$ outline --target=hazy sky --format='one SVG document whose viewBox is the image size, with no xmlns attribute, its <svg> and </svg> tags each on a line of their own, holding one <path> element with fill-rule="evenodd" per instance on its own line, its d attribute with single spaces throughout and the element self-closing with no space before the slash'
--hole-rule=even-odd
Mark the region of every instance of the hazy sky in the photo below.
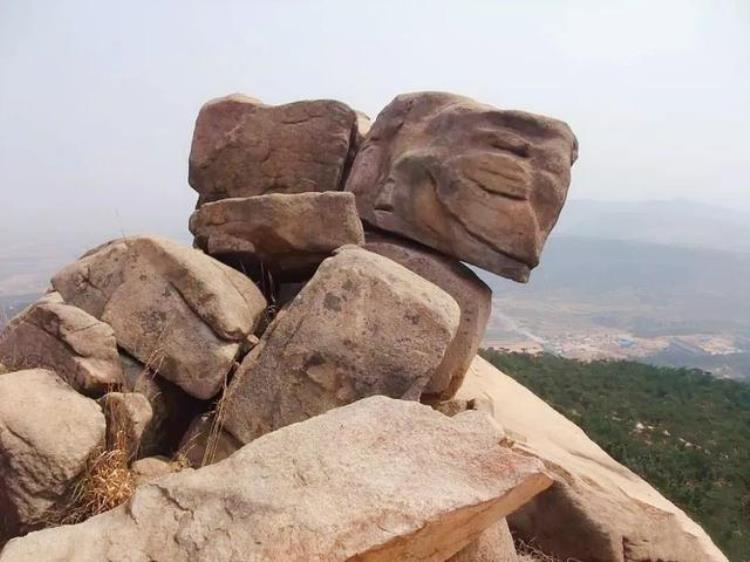
<svg viewBox="0 0 750 562">
<path fill-rule="evenodd" d="M 239 2 L 139 1 L 111 2 L 0 0 L 0 187 L 3 196 L 0 234 L 13 241 L 28 231 L 62 234 L 89 231 L 93 236 L 150 230 L 170 233 L 184 228 L 197 195 L 187 186 L 187 162 L 194 119 L 203 101 L 238 90 L 273 104 L 308 98 L 336 98 L 374 116 L 398 92 L 431 89 L 460 93 L 500 107 L 530 110 L 567 120 L 580 140 L 580 158 L 574 169 L 570 197 L 617 200 L 687 198 L 750 210 L 750 1 L 505 2 L 499 1 L 251 1 Z"/>
</svg>

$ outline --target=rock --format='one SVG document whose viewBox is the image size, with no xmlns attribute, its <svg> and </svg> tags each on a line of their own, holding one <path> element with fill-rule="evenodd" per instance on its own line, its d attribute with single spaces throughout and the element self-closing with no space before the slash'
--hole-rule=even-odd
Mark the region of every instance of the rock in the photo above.
<svg viewBox="0 0 750 562">
<path fill-rule="evenodd" d="M 396 398 L 418 400 L 424 387 L 433 376 L 458 328 L 460 311 L 454 299 L 442 290 L 391 260 L 354 246 L 346 246 L 321 264 L 314 276 L 286 309 L 279 314 L 264 334 L 259 345 L 243 361 L 230 384 L 225 403 L 224 427 L 242 442 L 247 443 L 265 433 L 371 395 L 381 394 Z"/>
<path fill-rule="evenodd" d="M 96 395 L 105 392 L 110 386 L 122 384 L 122 373 L 118 359 L 116 342 L 112 328 L 81 309 L 63 302 L 59 294 L 54 292 L 47 295 L 15 317 L 0 335 L 0 360 L 14 370 L 36 368 L 48 368 L 53 370 L 80 392 Z"/>
<path fill-rule="evenodd" d="M 5 374 L 9 372 L 9 369 L 6 368 L 4 364 L 0 363 L 0 375 Z"/>
<path fill-rule="evenodd" d="M 485 414 L 467 413 L 450 419 L 418 403 L 375 396 L 266 435 L 219 463 L 197 470 L 186 470 L 139 487 L 129 503 L 80 524 L 45 530 L 9 542 L 0 555 L 0 562 L 59 561 L 75 558 L 77 562 L 141 560 L 198 561 L 230 560 L 277 561 L 444 561 L 474 540 L 485 530 L 549 485 L 551 479 L 542 472 L 539 461 L 515 454 L 499 443 L 502 434 Z"/>
<path fill-rule="evenodd" d="M 110 449 L 116 448 L 126 450 L 128 459 L 134 459 L 139 452 L 143 435 L 146 434 L 153 417 L 152 408 L 146 396 L 136 392 L 123 393 L 119 392 L 111 392 L 102 397 L 99 402 L 104 412 L 107 423 L 107 442 Z"/>
<path fill-rule="evenodd" d="M 614 460 L 585 435 L 583 431 L 525 388 L 480 358 L 476 358 L 457 396 L 459 400 L 483 399 L 476 402 L 488 404 L 496 421 L 504 428 L 509 438 L 515 441 L 514 450 L 539 458 L 555 478 L 554 486 L 508 518 L 510 526 L 519 537 L 562 560 L 575 559 L 596 562 L 629 562 L 639 560 L 673 560 L 683 562 L 726 562 L 726 558 L 713 543 L 706 533 L 684 513 L 638 476 Z"/>
<path fill-rule="evenodd" d="M 56 507 L 65 499 L 73 483 L 83 470 L 89 457 L 95 449 L 103 444 L 105 433 L 105 420 L 96 402 L 77 393 L 56 374 L 47 370 L 35 369 L 12 372 L 0 377 L 0 545 L 6 539 L 39 524 L 50 510 Z"/>
<path fill-rule="evenodd" d="M 224 460 L 239 449 L 243 444 L 222 428 L 219 424 L 214 421 L 214 416 L 210 414 L 202 414 L 193 421 L 184 436 L 180 445 L 179 454 L 191 467 L 198 468 Z"/>
<path fill-rule="evenodd" d="M 464 97 L 444 93 L 424 92 L 399 95 L 379 114 L 355 160 L 345 188 L 355 194 L 361 217 L 371 225 L 412 239 L 453 257 L 515 280 L 526 281 L 532 268 L 538 264 L 543 245 L 562 208 L 570 180 L 570 168 L 577 158 L 577 141 L 569 127 L 561 121 L 518 111 L 500 110 Z"/>
<path fill-rule="evenodd" d="M 189 183 L 199 194 L 199 207 L 204 203 L 232 197 L 246 197 L 271 193 L 293 193 L 341 190 L 352 140 L 358 130 L 356 113 L 343 103 L 330 100 L 303 101 L 277 106 L 268 106 L 255 99 L 236 94 L 210 101 L 201 108 L 196 122 L 189 162 Z"/>
<path fill-rule="evenodd" d="M 364 234 L 352 194 L 340 192 L 276 194 L 251 197 L 226 199 L 203 205 L 190 218 L 190 230 L 195 235 L 196 245 L 212 256 L 232 265 L 239 264 L 242 271 L 254 270 L 261 261 L 279 278 L 308 278 L 316 267 L 338 247 L 349 244 L 360 245 L 364 243 Z"/>
<path fill-rule="evenodd" d="M 441 365 L 425 388 L 423 400 L 431 402 L 446 400 L 456 393 L 482 341 L 492 305 L 492 290 L 474 274 L 470 269 L 454 259 L 448 258 L 425 247 L 391 236 L 373 233 L 368 233 L 365 249 L 386 257 L 398 263 L 439 287 L 456 300 L 461 311 L 461 321 L 456 336 L 446 352 Z"/>
<path fill-rule="evenodd" d="M 257 287 L 242 274 L 200 252 L 160 238 L 140 236 L 112 241 L 93 250 L 55 275 L 51 282 L 67 303 L 75 305 L 112 326 L 118 345 L 142 363 L 157 365 L 160 376 L 172 381 L 197 398 L 209 399 L 219 391 L 237 355 L 241 342 L 254 331 L 264 313 L 266 302 Z"/>
<path fill-rule="evenodd" d="M 479 538 L 448 560 L 448 562 L 518 562 L 518 558 L 513 540 L 506 520 L 503 519 L 494 524 L 482 533 Z"/>
<path fill-rule="evenodd" d="M 181 439 L 192 420 L 205 407 L 202 402 L 190 396 L 176 385 L 160 377 L 152 370 L 122 352 L 120 356 L 126 381 L 127 392 L 139 393 L 147 399 L 152 411 L 152 418 L 141 438 L 140 451 L 141 456 L 170 455 L 177 451 Z"/>
<path fill-rule="evenodd" d="M 159 478 L 178 471 L 177 466 L 166 457 L 155 456 L 157 457 L 148 457 L 137 460 L 131 465 L 131 471 L 135 477 L 136 485 L 139 486 L 158 479 Z"/>
</svg>

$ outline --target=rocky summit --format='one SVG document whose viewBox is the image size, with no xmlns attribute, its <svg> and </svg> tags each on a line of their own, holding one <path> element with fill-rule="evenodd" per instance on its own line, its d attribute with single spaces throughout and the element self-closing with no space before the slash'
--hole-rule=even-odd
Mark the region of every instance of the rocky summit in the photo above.
<svg viewBox="0 0 750 562">
<path fill-rule="evenodd" d="M 8 323 L 0 338 L 0 562 L 63 561 L 322 561 L 520 562 L 515 545 L 532 545 L 542 559 L 594 562 L 727 561 L 703 530 L 647 483 L 608 456 L 578 428 L 524 388 L 476 357 L 491 312 L 492 293 L 467 263 L 523 283 L 530 277 L 564 204 L 579 146 L 567 124 L 548 117 L 495 107 L 450 93 L 425 92 L 399 95 L 373 121 L 340 101 L 316 100 L 273 106 L 238 93 L 207 102 L 198 113 L 189 160 L 189 183 L 199 196 L 189 223 L 194 248 L 147 234 L 106 241 L 54 275 L 48 293 Z"/>
</svg>

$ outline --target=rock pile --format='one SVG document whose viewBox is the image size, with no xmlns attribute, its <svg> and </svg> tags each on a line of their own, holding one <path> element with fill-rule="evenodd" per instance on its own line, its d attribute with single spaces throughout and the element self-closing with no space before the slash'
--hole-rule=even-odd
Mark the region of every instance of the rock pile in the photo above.
<svg viewBox="0 0 750 562">
<path fill-rule="evenodd" d="M 430 92 L 398 96 L 373 122 L 341 102 L 322 100 L 271 106 L 238 94 L 208 102 L 198 113 L 189 164 L 189 182 L 198 193 L 198 206 L 189 221 L 195 249 L 151 236 L 126 237 L 95 248 L 54 276 L 49 294 L 14 319 L 0 336 L 0 360 L 11 372 L 0 377 L 0 543 L 15 536 L 0 553 L 0 562 L 43 560 L 333 560 L 516 561 L 510 529 L 525 541 L 536 541 L 548 554 L 588 560 L 725 560 L 708 539 L 685 515 L 598 449 L 576 428 L 561 433 L 571 446 L 535 438 L 562 425 L 531 398 L 506 406 L 519 391 L 478 385 L 476 354 L 490 313 L 492 292 L 463 262 L 524 282 L 536 265 L 565 200 L 578 142 L 566 124 L 548 117 L 497 109 L 457 95 Z M 115 449 L 122 453 L 124 472 L 138 487 L 127 503 L 76 525 L 45 529 L 91 483 L 91 458 Z M 631 495 L 612 490 L 626 480 L 640 493 Z"/>
</svg>

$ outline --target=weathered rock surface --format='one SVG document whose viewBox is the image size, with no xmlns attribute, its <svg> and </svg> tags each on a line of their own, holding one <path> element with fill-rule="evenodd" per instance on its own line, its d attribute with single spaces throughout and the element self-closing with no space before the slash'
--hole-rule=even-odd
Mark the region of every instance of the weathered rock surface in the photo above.
<svg viewBox="0 0 750 562">
<path fill-rule="evenodd" d="M 281 312 L 267 330 L 260 343 L 243 361 L 228 388 L 224 427 L 242 442 L 247 443 L 269 431 L 294 423 L 367 396 L 381 394 L 396 398 L 418 399 L 427 383 L 433 376 L 458 328 L 461 313 L 455 300 L 442 290 L 391 260 L 354 246 L 346 246 L 322 263 L 314 276 L 286 309 Z"/>
<path fill-rule="evenodd" d="M 351 144 L 357 132 L 357 117 L 354 111 L 343 103 L 330 100 L 303 101 L 277 106 L 268 106 L 255 99 L 236 94 L 210 101 L 203 106 L 196 121 L 189 163 L 189 184 L 200 194 L 198 207 L 204 203 L 232 197 L 244 197 L 273 193 L 295 193 L 341 189 Z"/>
<path fill-rule="evenodd" d="M 423 246 L 394 237 L 375 233 L 368 233 L 364 248 L 393 260 L 444 290 L 457 301 L 461 312 L 461 320 L 456 336 L 446 352 L 441 364 L 424 390 L 425 398 L 429 401 L 447 400 L 457 391 L 481 343 L 492 307 L 492 290 L 467 267 L 453 259 L 446 257 Z"/>
<path fill-rule="evenodd" d="M 391 562 L 397 560 L 443 561 L 474 540 L 487 528 L 543 490 L 550 482 L 537 460 L 517 455 L 500 444 L 501 432 L 484 414 L 468 413 L 450 419 L 418 403 L 379 397 L 369 398 L 264 436 L 220 463 L 195 471 L 187 470 L 139 487 L 129 504 L 80 524 L 37 532 L 10 542 L 0 555 L 0 562 L 134 560 L 204 561 L 225 560 L 281 561 L 286 560 Z"/>
<path fill-rule="evenodd" d="M 85 467 L 89 455 L 105 441 L 105 418 L 96 402 L 79 394 L 53 372 L 41 369 L 13 371 L 0 377 L 0 542 L 36 524 L 65 497 L 72 483 Z"/>
<path fill-rule="evenodd" d="M 194 419 L 182 439 L 179 450 L 182 457 L 188 462 L 191 467 L 197 468 L 223 460 L 238 450 L 243 445 L 234 436 L 225 430 L 216 422 L 213 414 L 202 414 Z"/>
<path fill-rule="evenodd" d="M 266 302 L 257 287 L 244 275 L 200 252 L 160 238 L 140 236 L 115 240 L 93 250 L 55 275 L 51 282 L 66 302 L 75 305 L 112 326 L 118 344 L 139 361 L 156 366 L 161 376 L 176 383 L 191 395 L 205 400 L 218 392 L 237 355 L 241 342 L 254 331 L 264 313 Z"/>
<path fill-rule="evenodd" d="M 358 208 L 363 220 L 382 229 L 408 237 L 456 258 L 518 281 L 526 281 L 530 270 L 538 264 L 543 245 L 561 210 L 570 180 L 570 168 L 577 156 L 577 141 L 566 123 L 549 118 L 518 111 L 503 111 L 464 97 L 444 93 L 424 92 L 397 96 L 377 117 L 354 162 L 345 188 L 356 195 Z"/>
<path fill-rule="evenodd" d="M 673 560 L 683 562 L 726 562 L 726 558 L 713 543 L 706 533 L 684 513 L 638 476 L 614 460 L 585 435 L 583 431 L 528 390 L 481 359 L 477 357 L 457 395 L 458 400 L 474 401 L 481 409 L 487 409 L 515 443 L 513 449 L 541 459 L 555 479 L 555 485 L 508 518 L 511 527 L 523 539 L 564 560 L 568 558 L 596 562 L 630 562 L 644 560 Z"/>
<path fill-rule="evenodd" d="M 102 397 L 99 402 L 104 412 L 107 423 L 107 442 L 110 448 L 116 447 L 125 450 L 129 459 L 134 459 L 140 450 L 142 438 L 149 428 L 153 417 L 152 407 L 145 395 L 135 392 L 124 393 L 118 392 L 111 392 Z"/>
<path fill-rule="evenodd" d="M 274 194 L 243 198 L 233 198 L 205 204 L 194 212 L 190 220 L 190 230 L 195 235 L 196 245 L 210 255 L 223 260 L 229 257 L 231 263 L 237 260 L 246 272 L 262 261 L 276 276 L 310 275 L 318 265 L 338 247 L 349 244 L 361 245 L 365 241 L 353 194 L 341 192 L 324 192 L 322 193 Z"/>
<path fill-rule="evenodd" d="M 176 472 L 178 467 L 166 457 L 147 457 L 134 461 L 131 466 L 131 471 L 135 478 L 137 487 L 167 475 Z"/>
<path fill-rule="evenodd" d="M 59 294 L 53 292 L 45 296 L 12 320 L 0 335 L 0 360 L 14 370 L 36 368 L 48 368 L 53 370 L 79 391 L 92 394 L 102 394 L 109 386 L 122 384 L 122 372 L 118 358 L 116 342 L 112 328 L 86 312 L 74 306 L 64 303 Z"/>
<path fill-rule="evenodd" d="M 507 521 L 503 519 L 491 526 L 480 535 L 479 538 L 448 560 L 448 562 L 519 562 L 512 536 L 508 527 Z"/>
</svg>

